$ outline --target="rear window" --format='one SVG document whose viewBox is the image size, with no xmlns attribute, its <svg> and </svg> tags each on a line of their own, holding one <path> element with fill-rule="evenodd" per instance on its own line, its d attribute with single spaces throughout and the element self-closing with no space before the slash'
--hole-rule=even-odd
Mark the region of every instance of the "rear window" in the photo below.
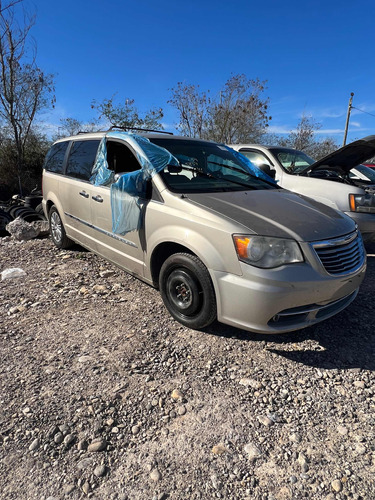
<svg viewBox="0 0 375 500">
<path fill-rule="evenodd" d="M 66 175 L 84 180 L 89 180 L 91 176 L 93 166 L 95 161 L 98 148 L 100 141 L 98 140 L 87 140 L 85 141 L 75 141 L 71 148 L 67 165 Z"/>
<path fill-rule="evenodd" d="M 63 164 L 66 151 L 69 144 L 69 140 L 65 142 L 61 142 L 56 144 L 51 147 L 47 154 L 45 159 L 44 168 L 48 171 L 56 173 L 62 173 L 63 168 Z"/>
</svg>

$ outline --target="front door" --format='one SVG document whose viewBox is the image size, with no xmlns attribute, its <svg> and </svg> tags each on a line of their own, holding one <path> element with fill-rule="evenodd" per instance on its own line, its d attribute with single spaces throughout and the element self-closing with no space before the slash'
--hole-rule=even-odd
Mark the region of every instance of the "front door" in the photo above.
<svg viewBox="0 0 375 500">
<path fill-rule="evenodd" d="M 124 235 L 116 234 L 112 231 L 112 212 L 111 203 L 110 186 L 92 186 L 92 190 L 90 199 L 91 209 L 92 224 L 96 234 L 96 251 L 104 257 L 114 262 L 119 266 L 139 276 L 144 276 L 144 250 L 141 239 L 144 232 L 143 225 L 140 230 L 136 230 L 129 232 Z M 132 172 L 139 170 L 141 166 L 131 148 L 126 145 L 121 141 L 113 139 L 107 139 L 107 156 L 108 168 L 116 174 L 120 174 Z"/>
<path fill-rule="evenodd" d="M 91 211 L 92 223 L 95 233 L 97 247 L 96 252 L 115 263 L 120 267 L 130 272 L 139 276 L 144 276 L 143 263 L 143 250 L 140 239 L 140 231 L 132 231 L 123 236 L 113 233 L 112 228 L 112 213 L 111 206 L 110 187 L 92 186 L 91 203 Z"/>
</svg>

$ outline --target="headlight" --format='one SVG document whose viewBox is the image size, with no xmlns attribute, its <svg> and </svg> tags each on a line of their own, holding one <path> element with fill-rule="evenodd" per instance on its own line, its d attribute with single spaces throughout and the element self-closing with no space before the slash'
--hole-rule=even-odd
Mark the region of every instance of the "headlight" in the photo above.
<svg viewBox="0 0 375 500">
<path fill-rule="evenodd" d="M 297 242 L 293 240 L 249 235 L 233 235 L 234 242 L 239 260 L 257 267 L 264 268 L 274 268 L 286 264 L 301 262 L 304 260 L 299 246 Z"/>
<path fill-rule="evenodd" d="M 360 194 L 349 194 L 349 198 L 350 210 L 356 212 L 375 213 L 375 196 L 367 193 L 362 195 Z"/>
<path fill-rule="evenodd" d="M 350 210 L 353 212 L 363 212 L 373 214 L 375 214 L 375 195 L 367 193 L 365 194 L 349 194 L 349 200 Z"/>
</svg>

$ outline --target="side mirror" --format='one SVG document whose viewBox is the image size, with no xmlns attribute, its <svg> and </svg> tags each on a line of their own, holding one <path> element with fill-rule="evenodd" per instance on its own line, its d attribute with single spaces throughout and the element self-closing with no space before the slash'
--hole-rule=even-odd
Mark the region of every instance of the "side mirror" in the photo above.
<svg viewBox="0 0 375 500">
<path fill-rule="evenodd" d="M 168 168 L 168 172 L 172 174 L 177 174 L 181 172 L 182 171 L 182 167 L 178 165 L 172 165 L 170 164 L 166 167 Z"/>
<path fill-rule="evenodd" d="M 271 169 L 270 165 L 266 164 L 260 164 L 256 166 L 269 176 L 274 179 L 276 174 L 275 170 Z"/>
</svg>

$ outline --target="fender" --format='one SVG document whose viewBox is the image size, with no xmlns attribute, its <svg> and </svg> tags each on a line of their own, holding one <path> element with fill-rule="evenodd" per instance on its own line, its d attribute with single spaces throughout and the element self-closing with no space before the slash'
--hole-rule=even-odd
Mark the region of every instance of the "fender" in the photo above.
<svg viewBox="0 0 375 500">
<path fill-rule="evenodd" d="M 217 229 L 213 230 L 206 225 L 205 231 L 199 232 L 195 229 L 187 227 L 190 225 L 185 219 L 185 228 L 178 225 L 169 225 L 161 227 L 148 236 L 147 254 L 145 264 L 151 272 L 150 266 L 152 255 L 159 245 L 167 243 L 172 243 L 182 245 L 198 256 L 207 268 L 212 270 L 226 272 L 238 275 L 242 275 L 241 268 L 236 253 L 231 233 L 223 231 L 221 235 L 220 242 L 217 241 Z"/>
</svg>

